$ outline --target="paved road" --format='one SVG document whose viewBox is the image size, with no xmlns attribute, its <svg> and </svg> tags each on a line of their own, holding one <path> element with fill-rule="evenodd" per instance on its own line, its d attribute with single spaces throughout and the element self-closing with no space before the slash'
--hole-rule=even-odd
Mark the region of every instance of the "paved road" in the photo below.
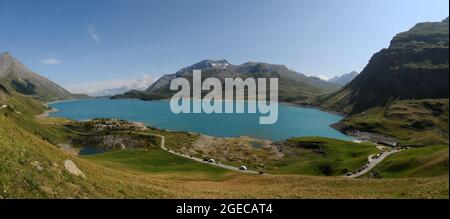
<svg viewBox="0 0 450 219">
<path fill-rule="evenodd" d="M 372 169 L 387 157 L 392 154 L 402 151 L 401 149 L 394 149 L 394 150 L 383 152 L 378 158 L 374 159 L 372 157 L 376 154 L 368 156 L 368 163 L 370 163 L 361 170 L 361 171 L 356 173 L 349 176 L 345 175 L 345 177 L 351 178 L 355 178 L 363 175 L 368 172 Z M 377 145 L 377 149 L 381 147 Z"/>
<path fill-rule="evenodd" d="M 183 157 L 189 159 L 199 162 L 209 164 L 215 166 L 216 166 L 230 170 L 236 171 L 244 173 L 259 174 L 258 172 L 251 170 L 241 170 L 237 167 L 232 166 L 224 164 L 211 163 L 206 161 L 203 161 L 203 159 L 198 158 L 175 152 L 165 147 L 165 136 L 157 134 L 145 133 L 139 133 L 141 134 L 145 134 L 153 136 L 160 137 L 161 139 L 161 146 L 160 144 L 161 149 L 166 151 L 172 154 Z"/>
</svg>

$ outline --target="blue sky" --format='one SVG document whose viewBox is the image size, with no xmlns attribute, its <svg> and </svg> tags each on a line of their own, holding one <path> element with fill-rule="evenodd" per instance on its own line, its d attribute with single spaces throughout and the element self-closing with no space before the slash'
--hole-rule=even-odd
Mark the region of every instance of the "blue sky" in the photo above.
<svg viewBox="0 0 450 219">
<path fill-rule="evenodd" d="M 183 67 L 205 59 L 225 59 L 234 64 L 240 64 L 247 61 L 257 61 L 280 64 L 284 64 L 290 68 L 309 75 L 320 75 L 328 77 L 356 70 L 360 72 L 374 53 L 388 46 L 389 42 L 396 33 L 406 31 L 416 23 L 424 21 L 439 21 L 448 16 L 448 0 L 343 0 L 339 1 L 333 0 L 302 1 L 298 0 L 171 0 L 140 1 L 136 0 L 122 1 L 117 0 L 99 1 L 45 1 L 0 0 L 0 52 L 9 51 L 31 69 L 66 87 L 70 87 L 95 81 L 137 78 L 144 74 L 150 74 L 155 80 L 163 74 L 172 73 Z"/>
</svg>

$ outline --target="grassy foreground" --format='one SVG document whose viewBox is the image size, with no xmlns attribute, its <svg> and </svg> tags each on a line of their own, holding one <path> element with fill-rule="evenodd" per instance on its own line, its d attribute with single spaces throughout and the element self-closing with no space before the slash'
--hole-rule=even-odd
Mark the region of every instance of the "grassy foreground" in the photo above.
<svg viewBox="0 0 450 219">
<path fill-rule="evenodd" d="M 140 172 L 152 174 L 163 174 L 172 177 L 183 178 L 190 178 L 194 177 L 198 179 L 200 178 L 213 180 L 216 179 L 223 179 L 230 175 L 235 175 L 234 172 L 224 169 L 190 160 L 189 159 L 174 155 L 160 149 L 152 149 L 148 150 L 123 150 L 108 152 L 87 156 L 83 156 L 83 158 L 108 167 L 126 171 Z"/>
<path fill-rule="evenodd" d="M 421 177 L 444 176 L 449 174 L 449 149 L 448 145 L 436 145 L 432 146 L 410 149 L 393 155 L 387 158 L 370 172 L 368 174 L 369 176 L 379 178 L 388 178 L 411 177 Z"/>
<path fill-rule="evenodd" d="M 55 143 L 65 140 L 71 133 L 57 125 L 52 125 L 34 119 L 34 115 L 45 109 L 39 104 L 30 105 L 29 98 L 16 95 L 7 101 L 15 101 L 14 109 L 0 112 L 0 198 L 448 198 L 449 176 L 397 179 L 349 179 L 338 177 L 328 177 L 289 175 L 276 175 L 268 176 L 228 173 L 205 164 L 195 164 L 189 161 L 172 157 L 160 151 L 148 151 L 133 158 L 123 158 L 128 153 L 137 153 L 141 151 L 131 151 L 90 157 L 78 157 L 62 151 Z M 72 160 L 86 177 L 75 176 L 68 172 L 63 165 L 66 160 Z M 187 172 L 183 175 L 174 174 L 178 172 Z"/>
<path fill-rule="evenodd" d="M 299 138 L 292 138 L 280 143 L 282 145 L 282 149 L 287 157 L 277 162 L 274 168 L 270 172 L 281 174 L 286 174 L 290 173 L 306 175 L 342 175 L 356 170 L 363 166 L 368 160 L 369 155 L 378 153 L 379 151 L 373 144 L 367 143 L 356 143 L 352 142 L 320 137 L 303 137 Z"/>
<path fill-rule="evenodd" d="M 337 128 L 344 132 L 355 130 L 377 133 L 383 135 L 396 138 L 402 146 L 418 147 L 443 144 L 449 144 L 448 138 L 449 124 L 449 99 L 423 99 L 421 100 L 398 100 L 392 101 L 387 107 L 374 107 L 364 112 L 347 117 L 336 125 Z"/>
</svg>

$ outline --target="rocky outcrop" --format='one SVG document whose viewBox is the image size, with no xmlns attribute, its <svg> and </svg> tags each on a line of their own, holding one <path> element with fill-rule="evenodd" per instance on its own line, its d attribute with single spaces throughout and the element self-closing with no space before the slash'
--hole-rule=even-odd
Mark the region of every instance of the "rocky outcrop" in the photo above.
<svg viewBox="0 0 450 219">
<path fill-rule="evenodd" d="M 65 160 L 64 162 L 64 166 L 67 171 L 72 174 L 76 176 L 79 176 L 83 178 L 86 178 L 85 174 L 79 169 L 73 161 L 69 160 Z"/>
<path fill-rule="evenodd" d="M 384 106 L 394 99 L 449 98 L 449 70 L 448 65 L 449 55 L 449 28 L 448 21 L 423 23 L 418 24 L 408 31 L 398 34 L 391 42 L 389 48 L 383 49 L 372 57 L 369 63 L 359 75 L 351 82 L 335 93 L 319 98 L 319 102 L 321 102 L 324 107 L 351 114 L 358 113 L 375 106 Z"/>
</svg>

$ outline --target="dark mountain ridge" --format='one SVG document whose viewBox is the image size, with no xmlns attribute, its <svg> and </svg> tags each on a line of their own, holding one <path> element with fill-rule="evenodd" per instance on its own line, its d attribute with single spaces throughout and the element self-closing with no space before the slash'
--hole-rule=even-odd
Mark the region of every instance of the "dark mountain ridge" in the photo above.
<svg viewBox="0 0 450 219">
<path fill-rule="evenodd" d="M 170 98 L 175 92 L 169 89 L 171 80 L 180 77 L 186 78 L 192 83 L 192 71 L 196 69 L 202 70 L 202 80 L 211 77 L 215 77 L 223 82 L 225 78 L 232 78 L 241 77 L 242 79 L 251 78 L 279 78 L 279 100 L 288 102 L 307 103 L 320 94 L 328 93 L 338 89 L 339 85 L 332 84 L 313 77 L 309 77 L 303 74 L 290 70 L 286 66 L 259 62 L 249 62 L 239 65 L 234 65 L 229 63 L 225 60 L 205 60 L 181 69 L 173 74 L 168 74 L 163 76 L 147 89 L 143 92 L 134 90 L 112 98 L 129 98 L 152 99 L 161 99 Z"/>
<path fill-rule="evenodd" d="M 384 106 L 394 99 L 414 99 L 437 98 L 449 98 L 449 71 L 448 67 L 449 53 L 449 27 L 448 18 L 441 22 L 433 22 L 419 23 L 409 30 L 405 32 L 397 34 L 391 42 L 389 48 L 383 49 L 372 57 L 368 64 L 364 69 L 355 79 L 338 91 L 329 95 L 320 97 L 319 100 L 323 107 L 342 112 L 352 114 L 358 113 L 376 106 Z"/>
<path fill-rule="evenodd" d="M 0 84 L 6 89 L 10 92 L 17 92 L 23 94 L 32 96 L 42 101 L 47 102 L 58 100 L 62 100 L 85 97 L 87 96 L 80 94 L 72 94 L 68 91 L 50 80 L 33 72 L 27 68 L 18 60 L 13 57 L 10 53 L 7 52 L 0 54 Z"/>
</svg>

